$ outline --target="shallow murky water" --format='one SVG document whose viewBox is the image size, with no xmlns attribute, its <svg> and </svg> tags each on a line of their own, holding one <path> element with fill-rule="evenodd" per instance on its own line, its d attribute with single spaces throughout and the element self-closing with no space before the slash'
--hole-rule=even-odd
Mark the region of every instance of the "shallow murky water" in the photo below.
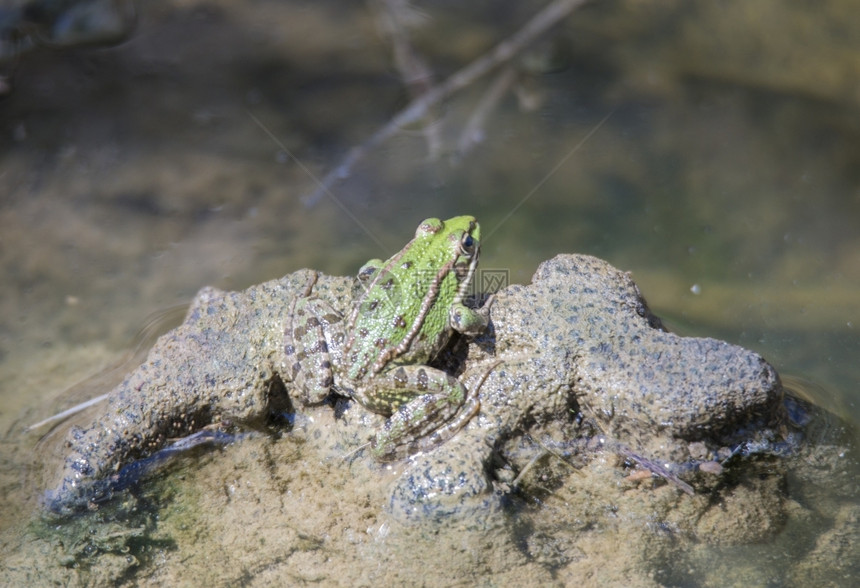
<svg viewBox="0 0 860 588">
<path fill-rule="evenodd" d="M 506 271 L 511 282 L 527 282 L 538 263 L 562 251 L 592 253 L 631 273 L 653 308 L 678 333 L 726 339 L 761 352 L 804 395 L 844 419 L 852 443 L 860 416 L 860 125 L 860 75 L 855 64 L 860 45 L 853 3 L 843 0 L 806 10 L 775 1 L 692 7 L 683 2 L 595 2 L 579 10 L 509 71 L 498 69 L 432 108 L 423 124 L 413 124 L 367 153 L 322 198 L 312 198 L 318 183 L 350 149 L 379 129 L 410 100 L 372 4 L 175 1 L 140 7 L 135 31 L 119 46 L 32 51 L 2 65 L 10 91 L 0 104 L 0 435 L 0 550 L 19 551 L 41 490 L 40 482 L 58 455 L 38 455 L 46 429 L 24 434 L 24 427 L 109 388 L 127 369 L 116 369 L 151 316 L 185 303 L 205 284 L 237 290 L 306 266 L 337 274 L 352 274 L 367 258 L 388 256 L 406 240 L 422 217 L 473 213 L 483 223 L 482 268 Z M 411 43 L 438 83 L 514 32 L 544 4 L 434 3 L 419 6 Z M 714 584 L 733 562 L 811 556 L 807 538 L 821 532 L 821 521 L 792 520 L 772 543 L 692 553 L 683 566 L 647 581 Z M 535 550 L 506 555 L 528 574 L 541 565 Z M 142 581 L 168 555 L 156 555 L 139 572 L 118 576 L 125 582 Z M 310 557 L 294 579 L 313 580 L 323 564 Z M 245 560 L 247 582 L 267 583 L 266 570 Z M 154 327 L 167 330 L 177 319 L 169 311 Z M 381 539 L 359 546 L 371 558 Z M 156 551 L 193 549 L 164 543 Z M 314 530 L 297 522 L 297 537 Z M 487 96 L 490 86 L 499 90 L 496 104 Z M 103 369 L 102 377 L 72 387 Z M 475 558 L 490 570 L 493 558 Z"/>
</svg>

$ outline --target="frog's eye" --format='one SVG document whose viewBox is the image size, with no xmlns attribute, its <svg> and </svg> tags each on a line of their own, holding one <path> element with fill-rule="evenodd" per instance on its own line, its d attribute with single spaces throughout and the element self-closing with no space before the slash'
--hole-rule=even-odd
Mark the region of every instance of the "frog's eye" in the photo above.
<svg viewBox="0 0 860 588">
<path fill-rule="evenodd" d="M 476 244 L 476 240 L 472 236 L 472 235 L 467 233 L 461 241 L 461 249 L 464 254 L 469 255 L 473 255 L 475 252 Z"/>
</svg>

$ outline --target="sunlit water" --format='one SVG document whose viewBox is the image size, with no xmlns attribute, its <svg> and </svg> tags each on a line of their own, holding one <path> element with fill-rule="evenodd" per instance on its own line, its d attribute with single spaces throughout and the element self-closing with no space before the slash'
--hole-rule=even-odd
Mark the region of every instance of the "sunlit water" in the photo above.
<svg viewBox="0 0 860 588">
<path fill-rule="evenodd" d="M 0 430 L 2 436 L 0 524 L 4 549 L 18 549 L 41 492 L 40 483 L 62 454 L 56 441 L 37 443 L 47 429 L 25 433 L 24 427 L 107 389 L 125 373 L 115 369 L 152 313 L 187 302 L 205 284 L 236 290 L 305 266 L 348 275 L 369 258 L 388 256 L 402 244 L 422 217 L 474 213 L 483 226 L 482 268 L 508 270 L 512 282 L 527 282 L 538 263 L 560 252 L 590 252 L 631 273 L 655 312 L 680 334 L 721 338 L 757 350 L 791 381 L 791 388 L 837 415 L 826 434 L 855 441 L 860 415 L 860 201 L 856 71 L 853 90 L 842 83 L 859 48 L 849 35 L 806 37 L 803 54 L 795 51 L 792 31 L 858 27 L 842 17 L 847 1 L 808 14 L 775 2 L 696 10 L 638 2 L 596 3 L 570 17 L 551 50 L 559 61 L 541 70 L 524 67 L 475 136 L 482 138 L 468 153 L 457 153 L 458 141 L 490 81 L 482 79 L 432 112 L 433 139 L 415 125 L 369 153 L 332 192 L 310 208 L 304 199 L 345 152 L 386 122 L 408 99 L 368 7 L 224 2 L 144 8 L 132 39 L 116 48 L 34 53 L 17 60 L 0 116 L 4 138 L 0 160 L 0 292 Z M 415 34 L 415 44 L 440 80 L 515 30 L 540 4 L 502 12 L 478 4 L 461 14 L 450 4 L 425 7 L 430 17 Z M 802 557 L 809 547 L 801 538 L 821 532 L 821 521 L 792 520 L 774 544 L 716 550 L 705 558 L 656 578 L 677 585 L 707 578 L 736 559 Z M 251 112 L 282 144 L 278 145 L 248 116 Z M 107 368 L 105 377 L 65 390 Z"/>
</svg>

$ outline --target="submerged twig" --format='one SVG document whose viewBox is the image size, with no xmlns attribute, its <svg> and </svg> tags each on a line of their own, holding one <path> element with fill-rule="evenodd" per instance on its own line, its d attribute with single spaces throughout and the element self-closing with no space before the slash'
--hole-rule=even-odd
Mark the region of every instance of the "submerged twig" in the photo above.
<svg viewBox="0 0 860 588">
<path fill-rule="evenodd" d="M 580 406 L 587 409 L 591 414 L 593 423 L 603 434 L 602 444 L 608 449 L 616 453 L 632 460 L 653 474 L 663 478 L 687 494 L 693 496 L 695 495 L 695 491 L 692 486 L 688 484 L 664 467 L 650 459 L 635 453 L 627 447 L 612 439 L 602 426 L 593 408 L 580 400 Z"/>
<path fill-rule="evenodd" d="M 511 485 L 516 486 L 529 470 L 533 468 L 536 463 L 542 458 L 547 455 L 551 455 L 570 468 L 574 472 L 583 476 L 583 472 L 577 467 L 568 461 L 566 457 L 557 451 L 549 447 L 539 440 L 530 435 L 526 435 L 526 437 L 541 448 L 541 451 L 534 456 L 522 469 L 512 482 Z"/>
<path fill-rule="evenodd" d="M 625 457 L 633 460 L 653 474 L 663 478 L 684 492 L 689 495 L 694 496 L 695 492 L 693 488 L 664 467 L 650 459 L 632 452 L 630 449 L 618 443 L 611 443 L 612 450 Z"/>
<path fill-rule="evenodd" d="M 489 52 L 453 74 L 442 83 L 430 89 L 399 112 L 385 125 L 379 129 L 363 143 L 350 149 L 338 165 L 324 177 L 318 187 L 304 202 L 308 205 L 314 205 L 339 180 L 349 176 L 352 168 L 368 151 L 378 146 L 393 136 L 403 127 L 423 119 L 432 107 L 497 67 L 513 58 L 542 34 L 569 14 L 573 10 L 588 0 L 555 0 L 537 14 L 518 31 L 506 40 L 500 43 Z"/>
<path fill-rule="evenodd" d="M 511 483 L 511 487 L 516 487 L 524 476 L 530 471 L 539 460 L 550 453 L 547 450 L 542 450 L 531 458 L 529 462 L 523 467 Z"/>
</svg>

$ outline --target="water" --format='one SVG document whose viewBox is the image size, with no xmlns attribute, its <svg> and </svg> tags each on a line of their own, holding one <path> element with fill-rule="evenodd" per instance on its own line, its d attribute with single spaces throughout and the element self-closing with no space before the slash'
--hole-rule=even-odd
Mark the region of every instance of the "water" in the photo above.
<svg viewBox="0 0 860 588">
<path fill-rule="evenodd" d="M 435 138 L 414 124 L 367 155 L 313 207 L 303 201 L 346 152 L 379 128 L 409 100 L 369 9 L 362 5 L 223 2 L 142 6 L 138 30 L 120 47 L 33 52 L 17 59 L 0 115 L 0 236 L 0 377 L 2 452 L 0 519 L 4 549 L 15 549 L 40 493 L 40 456 L 39 433 L 22 434 L 23 428 L 110 386 L 104 382 L 65 392 L 68 387 L 120 361 L 151 313 L 185 303 L 205 284 L 236 290 L 305 266 L 340 274 L 353 273 L 366 259 L 391 255 L 424 217 L 475 214 L 483 226 L 482 268 L 508 270 L 513 282 L 526 282 L 539 262 L 559 252 L 589 252 L 631 272 L 656 313 L 682 334 L 718 337 L 757 350 L 813 400 L 856 426 L 860 420 L 860 230 L 857 83 L 852 67 L 859 37 L 848 0 L 807 8 L 768 2 L 692 6 L 685 3 L 612 2 L 591 4 L 571 17 L 554 40 L 537 49 L 475 135 L 483 138 L 465 155 L 455 149 L 490 81 L 483 78 L 431 111 Z M 421 5 L 430 17 L 414 34 L 415 45 L 439 81 L 512 32 L 542 5 Z M 755 550 L 763 560 L 810 553 L 808 542 L 820 532 L 820 521 L 791 520 L 785 534 Z M 671 572 L 656 579 L 668 583 L 710 583 L 743 549 L 726 548 L 723 552 L 691 555 L 692 576 Z M 251 112 L 282 144 L 278 145 L 248 116 Z"/>
</svg>

